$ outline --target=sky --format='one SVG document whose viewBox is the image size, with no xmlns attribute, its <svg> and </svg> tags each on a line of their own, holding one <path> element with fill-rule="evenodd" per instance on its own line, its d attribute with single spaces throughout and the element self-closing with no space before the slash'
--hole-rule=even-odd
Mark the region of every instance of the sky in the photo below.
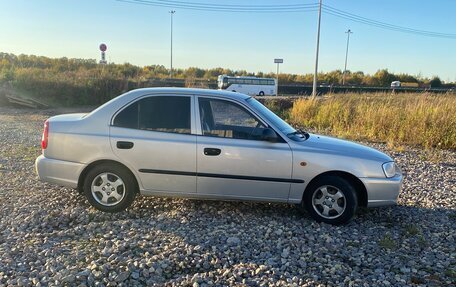
<svg viewBox="0 0 456 287">
<path fill-rule="evenodd" d="M 155 7 L 110 0 L 0 0 L 0 52 L 19 54 L 31 54 L 52 57 L 85 58 L 100 59 L 99 43 L 107 43 L 107 58 L 109 62 L 122 63 L 127 62 L 141 66 L 158 64 L 170 67 L 170 10 L 175 10 L 173 25 L 173 68 L 197 67 L 204 68 L 220 67 L 253 72 L 275 72 L 274 58 L 284 58 L 284 63 L 280 67 L 280 72 L 302 74 L 314 72 L 317 11 L 284 13 L 236 13 L 188 10 L 177 8 Z M 321 22 L 319 71 L 326 72 L 344 68 L 347 35 L 345 31 L 351 28 L 347 70 L 369 73 L 385 68 L 394 73 L 405 73 L 427 77 L 438 76 L 445 81 L 456 81 L 456 39 L 435 38 L 386 30 L 353 22 L 323 12 Z M 323 0 L 323 4 L 354 14 L 375 20 L 415 29 L 456 34 L 456 0 L 417 1 L 413 0 Z M 254 1 L 174 0 L 185 2 L 219 4 L 262 5 L 314 3 L 318 0 L 258 0 Z"/>
</svg>

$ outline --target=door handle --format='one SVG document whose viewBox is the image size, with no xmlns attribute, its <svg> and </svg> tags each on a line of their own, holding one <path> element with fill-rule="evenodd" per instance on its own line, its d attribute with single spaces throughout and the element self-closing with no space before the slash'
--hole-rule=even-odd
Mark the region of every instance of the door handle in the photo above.
<svg viewBox="0 0 456 287">
<path fill-rule="evenodd" d="M 220 155 L 221 151 L 221 149 L 215 148 L 204 148 L 204 155 L 209 156 L 216 156 Z"/>
<path fill-rule="evenodd" d="M 134 144 L 133 142 L 123 141 L 118 141 L 116 145 L 118 149 L 129 149 L 133 148 Z"/>
</svg>

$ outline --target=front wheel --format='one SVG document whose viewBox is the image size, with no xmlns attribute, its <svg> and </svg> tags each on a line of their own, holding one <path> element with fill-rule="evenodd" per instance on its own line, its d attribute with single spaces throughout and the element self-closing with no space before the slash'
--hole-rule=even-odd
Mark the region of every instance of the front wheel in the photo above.
<svg viewBox="0 0 456 287">
<path fill-rule="evenodd" d="M 358 205 L 356 190 L 348 181 L 343 178 L 336 176 L 323 176 L 306 188 L 303 200 L 301 204 L 316 221 L 335 225 L 344 224 L 350 221 L 356 212 Z"/>
<path fill-rule="evenodd" d="M 88 172 L 84 182 L 84 193 L 90 204 L 97 209 L 106 212 L 119 212 L 124 210 L 131 205 L 137 192 L 136 182 L 130 172 L 124 168 L 119 166 L 107 164 L 103 164 L 95 167 Z"/>
<path fill-rule="evenodd" d="M 260 91 L 259 94 L 259 96 L 264 96 L 266 94 L 262 91 Z"/>
</svg>

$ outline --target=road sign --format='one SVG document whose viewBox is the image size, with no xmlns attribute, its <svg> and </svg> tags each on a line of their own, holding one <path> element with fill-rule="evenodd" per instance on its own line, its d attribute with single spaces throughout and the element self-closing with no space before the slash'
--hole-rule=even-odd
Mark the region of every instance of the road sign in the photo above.
<svg viewBox="0 0 456 287">
<path fill-rule="evenodd" d="M 102 45 L 101 43 L 99 47 L 100 51 L 104 52 L 108 49 L 107 48 L 106 44 L 102 43 Z"/>
<path fill-rule="evenodd" d="M 107 45 L 103 43 L 101 44 L 100 44 L 99 48 L 101 52 L 101 57 L 100 64 L 107 64 L 106 57 L 105 58 L 105 53 L 107 49 Z"/>
<path fill-rule="evenodd" d="M 283 63 L 283 59 L 274 59 L 274 63 L 280 64 L 278 63 Z"/>
</svg>

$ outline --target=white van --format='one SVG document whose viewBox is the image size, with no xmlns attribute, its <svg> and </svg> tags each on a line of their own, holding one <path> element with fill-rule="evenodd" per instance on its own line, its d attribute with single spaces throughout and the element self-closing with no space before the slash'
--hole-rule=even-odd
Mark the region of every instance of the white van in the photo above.
<svg viewBox="0 0 456 287">
<path fill-rule="evenodd" d="M 401 82 L 399 81 L 393 81 L 392 83 L 391 81 L 391 86 L 392 88 L 397 87 L 401 87 Z"/>
</svg>

